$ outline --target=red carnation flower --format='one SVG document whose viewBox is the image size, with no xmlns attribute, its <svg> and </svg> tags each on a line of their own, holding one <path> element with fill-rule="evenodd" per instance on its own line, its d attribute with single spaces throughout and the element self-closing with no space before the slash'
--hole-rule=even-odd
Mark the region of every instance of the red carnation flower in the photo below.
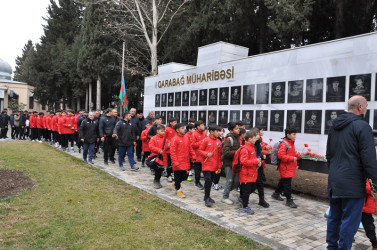
<svg viewBox="0 0 377 250">
<path fill-rule="evenodd" d="M 305 147 L 308 147 L 308 144 L 304 144 Z"/>
</svg>

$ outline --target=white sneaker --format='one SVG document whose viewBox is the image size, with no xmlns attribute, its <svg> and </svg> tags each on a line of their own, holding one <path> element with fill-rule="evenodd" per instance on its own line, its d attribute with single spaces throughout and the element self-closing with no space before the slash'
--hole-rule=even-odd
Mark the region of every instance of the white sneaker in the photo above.
<svg viewBox="0 0 377 250">
<path fill-rule="evenodd" d="M 172 181 L 172 177 L 170 175 L 167 179 L 167 180 L 170 184 Z"/>
<path fill-rule="evenodd" d="M 42 141 L 40 140 L 37 141 L 40 143 L 42 143 Z"/>
<path fill-rule="evenodd" d="M 232 205 L 233 203 L 233 201 L 228 198 L 229 199 L 222 199 L 222 202 L 227 204 Z"/>
<path fill-rule="evenodd" d="M 220 188 L 219 184 L 215 184 L 213 185 L 215 190 L 219 190 Z"/>
<path fill-rule="evenodd" d="M 66 152 L 69 152 L 69 147 L 67 147 L 66 150 Z"/>
<path fill-rule="evenodd" d="M 72 147 L 71 146 L 71 151 L 74 152 L 74 148 Z"/>
<path fill-rule="evenodd" d="M 192 176 L 192 171 L 190 170 L 188 175 L 191 176 Z"/>
<path fill-rule="evenodd" d="M 58 147 L 60 150 L 62 148 L 60 144 Z"/>
</svg>

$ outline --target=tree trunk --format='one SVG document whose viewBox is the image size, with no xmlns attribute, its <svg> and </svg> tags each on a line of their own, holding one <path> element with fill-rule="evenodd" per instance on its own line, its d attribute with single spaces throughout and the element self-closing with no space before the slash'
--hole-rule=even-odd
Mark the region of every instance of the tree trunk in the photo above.
<svg viewBox="0 0 377 250">
<path fill-rule="evenodd" d="M 158 12 L 155 0 L 153 0 L 153 18 L 152 35 L 151 54 L 151 70 L 152 75 L 156 75 L 158 74 L 157 55 L 157 30 L 158 16 Z"/>
<path fill-rule="evenodd" d="M 85 103 L 85 110 L 88 111 L 89 111 L 88 108 L 88 96 L 89 98 L 88 90 L 88 86 L 86 86 L 86 90 Z"/>
<path fill-rule="evenodd" d="M 76 100 L 76 109 L 78 112 L 81 108 L 80 98 L 78 97 Z"/>
<path fill-rule="evenodd" d="M 98 72 L 97 79 L 97 86 L 96 97 L 97 95 L 96 102 L 96 109 L 101 109 L 101 77 L 99 73 Z"/>
<path fill-rule="evenodd" d="M 89 107 L 91 111 L 93 107 L 92 98 L 92 82 L 90 82 L 89 85 L 88 93 L 89 95 Z"/>
<path fill-rule="evenodd" d="M 335 25 L 335 39 L 341 38 L 343 37 L 345 32 L 344 19 L 344 0 L 336 0 L 335 2 L 336 6 L 336 10 Z"/>
</svg>

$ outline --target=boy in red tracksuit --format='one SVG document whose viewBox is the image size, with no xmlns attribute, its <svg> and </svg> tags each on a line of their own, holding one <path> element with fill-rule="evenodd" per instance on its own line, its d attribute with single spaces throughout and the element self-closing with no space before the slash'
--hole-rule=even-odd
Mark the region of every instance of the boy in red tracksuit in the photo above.
<svg viewBox="0 0 377 250">
<path fill-rule="evenodd" d="M 37 123 L 38 142 L 43 142 L 41 141 L 44 129 L 44 125 L 43 121 L 44 113 L 42 112 L 40 112 L 37 118 Z"/>
<path fill-rule="evenodd" d="M 206 138 L 201 143 L 197 152 L 201 157 L 202 161 L 202 169 L 204 177 L 205 183 L 204 187 L 205 193 L 204 198 L 205 206 L 210 207 L 216 202 L 210 197 L 211 186 L 214 179 L 215 173 L 220 172 L 222 167 L 221 158 L 221 142 L 218 138 L 221 130 L 221 128 L 215 125 L 211 125 L 209 128 L 210 135 Z"/>
<path fill-rule="evenodd" d="M 194 139 L 193 135 L 195 131 L 195 126 L 192 124 L 187 124 L 186 127 L 186 132 L 185 137 L 188 137 L 190 144 L 190 149 L 192 149 L 192 144 Z M 191 170 L 193 167 L 193 160 L 195 159 L 190 159 L 190 167 L 189 176 L 187 177 L 187 181 L 191 182 L 192 180 L 190 176 L 193 174 L 191 174 Z"/>
<path fill-rule="evenodd" d="M 374 223 L 373 214 L 377 215 L 376 210 L 376 205 L 373 198 L 372 193 L 371 187 L 369 182 L 367 179 L 366 184 L 366 193 L 367 193 L 362 211 L 362 217 L 361 221 L 363 225 L 366 235 L 370 241 L 372 245 L 372 250 L 377 249 L 377 239 L 375 231 L 375 227 Z"/>
<path fill-rule="evenodd" d="M 55 143 L 55 147 L 58 147 L 60 142 L 61 142 L 60 137 L 60 135 L 58 129 L 58 125 L 59 119 L 61 116 L 61 110 L 57 110 L 56 113 L 56 114 L 52 119 L 52 126 L 53 136 L 53 140 Z"/>
<path fill-rule="evenodd" d="M 177 119 L 173 117 L 171 118 L 169 118 L 168 123 L 169 123 L 166 129 L 164 136 L 167 140 L 171 141 L 175 136 L 177 134 L 175 128 L 176 123 L 177 125 Z M 168 163 L 166 171 L 167 173 L 167 180 L 168 182 L 172 182 L 172 176 L 171 178 L 172 172 L 172 166 L 170 153 L 170 149 L 167 149 L 166 154 L 167 152 Z"/>
<path fill-rule="evenodd" d="M 254 211 L 250 209 L 249 204 L 249 198 L 251 193 L 255 191 L 256 187 L 256 182 L 258 174 L 257 170 L 261 165 L 261 160 L 259 156 L 257 156 L 254 145 L 259 138 L 259 130 L 254 128 L 245 134 L 245 145 L 241 146 L 236 153 L 232 163 L 232 167 L 233 166 L 238 163 L 241 164 L 242 167 L 239 174 L 240 190 L 240 199 L 239 199 L 242 203 L 242 211 L 248 214 L 254 214 Z"/>
<path fill-rule="evenodd" d="M 285 133 L 284 142 L 280 143 L 278 150 L 278 160 L 280 161 L 279 168 L 280 176 L 281 178 L 275 191 L 271 196 L 273 198 L 277 200 L 282 201 L 283 199 L 280 195 L 283 190 L 287 200 L 285 204 L 291 208 L 297 208 L 297 205 L 293 201 L 291 197 L 291 185 L 292 179 L 295 175 L 297 167 L 297 160 L 301 159 L 302 155 L 296 152 L 294 143 L 296 138 L 297 129 L 292 127 L 285 128 Z M 288 143 L 288 148 L 286 147 Z"/>
<path fill-rule="evenodd" d="M 142 150 L 143 154 L 142 161 L 142 167 L 145 167 L 145 161 L 148 157 L 150 154 L 149 143 L 150 139 L 148 137 L 148 133 L 150 128 L 152 124 L 151 122 L 147 122 L 145 126 L 146 126 L 146 129 L 143 130 L 141 134 L 140 139 L 142 142 Z"/>
<path fill-rule="evenodd" d="M 157 134 L 150 139 L 149 146 L 151 153 L 150 157 L 154 155 L 162 154 L 163 158 L 163 166 L 166 167 L 168 163 L 166 151 L 170 146 L 170 142 L 164 137 L 165 129 L 164 125 L 158 125 L 157 128 Z M 160 184 L 161 174 L 164 168 L 159 168 L 155 169 L 155 174 L 154 181 L 153 183 L 155 188 L 158 189 L 162 187 L 161 182 Z"/>
<path fill-rule="evenodd" d="M 71 144 L 71 151 L 74 152 L 74 134 L 77 129 L 77 120 L 75 123 L 75 117 L 73 111 L 74 110 L 67 110 L 66 123 L 65 123 L 67 127 L 67 136 L 66 136 Z M 67 141 L 67 152 L 69 152 L 69 146 Z"/>
<path fill-rule="evenodd" d="M 195 186 L 201 190 L 205 187 L 200 183 L 200 176 L 202 169 L 202 163 L 200 154 L 198 152 L 199 147 L 203 141 L 206 137 L 205 126 L 203 121 L 200 120 L 195 122 L 196 131 L 194 132 L 193 136 L 192 147 L 195 152 L 196 158 L 194 162 L 193 161 L 193 166 L 195 174 Z"/>
<path fill-rule="evenodd" d="M 31 136 L 30 136 L 32 141 L 34 141 L 36 140 L 38 136 L 37 125 L 37 119 L 38 113 L 35 111 L 34 110 L 29 119 L 29 126 L 31 130 Z"/>
<path fill-rule="evenodd" d="M 171 144 L 170 150 L 171 154 L 171 158 L 174 174 L 174 180 L 173 185 L 179 197 L 184 198 L 185 196 L 182 190 L 181 186 L 181 182 L 187 179 L 188 175 L 188 172 L 190 168 L 190 159 L 194 159 L 195 157 L 193 149 L 190 146 L 190 138 L 187 136 L 185 136 L 185 128 L 184 124 L 180 123 L 175 125 L 175 129 L 178 134 L 172 139 Z"/>
</svg>

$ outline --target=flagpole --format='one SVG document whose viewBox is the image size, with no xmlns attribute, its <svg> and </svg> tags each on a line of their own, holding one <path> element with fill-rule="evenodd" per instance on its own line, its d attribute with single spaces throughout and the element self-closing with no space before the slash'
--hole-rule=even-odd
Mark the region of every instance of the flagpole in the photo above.
<svg viewBox="0 0 377 250">
<path fill-rule="evenodd" d="M 121 79 L 121 85 L 124 78 L 124 62 L 125 46 L 125 42 L 123 42 L 123 46 L 122 57 L 122 64 Z M 120 114 L 122 116 L 124 111 L 123 104 L 122 102 L 122 105 L 120 106 L 122 106 Z"/>
</svg>

